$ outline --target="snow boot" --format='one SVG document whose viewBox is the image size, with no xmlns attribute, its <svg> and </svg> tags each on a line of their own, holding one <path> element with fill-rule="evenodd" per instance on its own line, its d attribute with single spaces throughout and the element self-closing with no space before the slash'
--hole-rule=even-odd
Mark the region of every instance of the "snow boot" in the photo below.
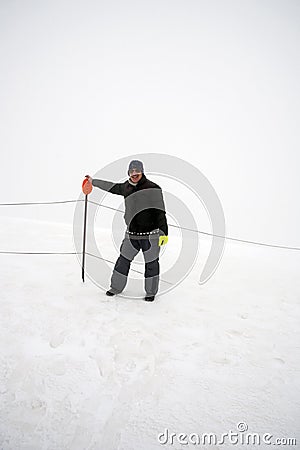
<svg viewBox="0 0 300 450">
<path fill-rule="evenodd" d="M 117 291 L 116 290 L 111 288 L 112 289 L 109 289 L 106 293 L 107 296 L 113 296 L 118 294 L 119 293 L 121 292 Z"/>
</svg>

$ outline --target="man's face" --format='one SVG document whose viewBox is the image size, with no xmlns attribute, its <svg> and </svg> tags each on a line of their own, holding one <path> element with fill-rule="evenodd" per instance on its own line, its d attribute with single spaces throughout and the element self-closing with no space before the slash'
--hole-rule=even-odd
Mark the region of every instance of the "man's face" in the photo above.
<svg viewBox="0 0 300 450">
<path fill-rule="evenodd" d="M 142 174 L 140 170 L 136 169 L 135 170 L 134 168 L 129 171 L 130 180 L 135 183 L 136 183 L 142 178 Z"/>
</svg>

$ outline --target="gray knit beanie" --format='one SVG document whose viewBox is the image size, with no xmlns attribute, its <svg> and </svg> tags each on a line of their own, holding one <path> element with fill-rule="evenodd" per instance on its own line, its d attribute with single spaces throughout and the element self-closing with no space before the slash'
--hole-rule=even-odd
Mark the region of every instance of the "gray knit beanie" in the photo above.
<svg viewBox="0 0 300 450">
<path fill-rule="evenodd" d="M 143 173 L 144 173 L 144 169 L 143 164 L 141 161 L 137 160 L 132 160 L 129 165 L 128 170 L 128 176 L 130 171 L 131 170 L 135 169 Z"/>
</svg>

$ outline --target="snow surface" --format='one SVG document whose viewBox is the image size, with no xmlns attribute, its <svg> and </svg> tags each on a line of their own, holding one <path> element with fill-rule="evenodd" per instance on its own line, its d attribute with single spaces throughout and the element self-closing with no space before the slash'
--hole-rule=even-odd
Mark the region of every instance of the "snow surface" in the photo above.
<svg viewBox="0 0 300 450">
<path fill-rule="evenodd" d="M 198 284 L 200 261 L 189 276 L 174 290 L 156 298 L 154 304 L 128 298 L 109 298 L 89 280 L 81 283 L 81 268 L 75 255 L 55 256 L 0 255 L 1 266 L 0 367 L 0 447 L 4 450 L 79 449 L 100 450 L 155 450 L 161 448 L 198 448 L 193 445 L 168 444 L 164 446 L 158 442 L 158 434 L 166 430 L 177 433 L 225 433 L 236 428 L 237 423 L 244 421 L 248 426 L 248 432 L 269 433 L 277 437 L 296 437 L 300 443 L 299 422 L 299 311 L 300 289 L 299 274 L 300 252 L 266 248 L 228 242 L 219 268 L 209 282 L 202 286 Z M 1 218 L 0 250 L 39 251 L 74 251 L 71 226 L 33 221 Z M 170 234 L 169 244 L 161 259 L 162 268 L 169 263 L 178 243 Z M 103 244 L 114 260 L 116 255 L 107 231 L 103 230 Z M 209 241 L 201 237 L 200 258 L 207 253 Z M 205 448 L 254 448 L 228 445 L 210 445 Z"/>
</svg>

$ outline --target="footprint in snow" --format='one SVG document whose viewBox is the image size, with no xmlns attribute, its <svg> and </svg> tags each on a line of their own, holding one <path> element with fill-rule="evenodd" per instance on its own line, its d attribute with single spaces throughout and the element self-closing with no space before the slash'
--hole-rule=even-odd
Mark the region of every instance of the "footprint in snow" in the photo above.
<svg viewBox="0 0 300 450">
<path fill-rule="evenodd" d="M 280 365 L 286 364 L 284 363 L 286 362 L 282 359 L 278 357 L 274 357 L 276 358 L 273 358 L 273 362 L 274 361 Z"/>
<path fill-rule="evenodd" d="M 67 333 L 66 331 L 63 331 L 53 336 L 50 341 L 49 344 L 52 348 L 56 348 L 63 344 Z"/>
</svg>

